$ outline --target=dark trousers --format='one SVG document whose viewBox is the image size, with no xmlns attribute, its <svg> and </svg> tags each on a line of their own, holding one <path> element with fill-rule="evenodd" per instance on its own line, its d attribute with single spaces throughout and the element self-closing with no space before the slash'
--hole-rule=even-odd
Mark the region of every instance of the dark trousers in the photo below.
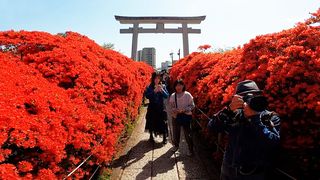
<svg viewBox="0 0 320 180">
<path fill-rule="evenodd" d="M 191 152 L 193 152 L 193 144 L 191 128 L 191 123 L 186 124 L 182 125 L 178 123 L 177 122 L 175 118 L 172 118 L 173 132 L 173 144 L 177 147 L 179 147 L 180 140 L 181 128 L 182 127 L 184 132 L 185 138 L 189 148 L 190 153 Z"/>
</svg>

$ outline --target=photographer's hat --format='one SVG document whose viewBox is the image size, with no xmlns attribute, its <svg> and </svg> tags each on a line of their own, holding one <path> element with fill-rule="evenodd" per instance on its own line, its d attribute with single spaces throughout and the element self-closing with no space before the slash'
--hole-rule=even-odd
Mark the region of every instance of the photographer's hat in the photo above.
<svg viewBox="0 0 320 180">
<path fill-rule="evenodd" d="M 251 80 L 246 80 L 242 81 L 237 84 L 236 93 L 237 94 L 243 94 L 248 93 L 261 92 L 261 90 L 260 90 L 255 82 Z"/>
</svg>

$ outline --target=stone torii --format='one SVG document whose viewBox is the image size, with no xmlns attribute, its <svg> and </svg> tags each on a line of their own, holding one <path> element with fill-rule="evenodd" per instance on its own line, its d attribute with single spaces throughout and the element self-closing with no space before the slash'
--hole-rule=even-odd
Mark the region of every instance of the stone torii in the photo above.
<svg viewBox="0 0 320 180">
<path fill-rule="evenodd" d="M 182 33 L 183 41 L 183 55 L 186 56 L 189 54 L 189 49 L 188 34 L 193 33 L 200 34 L 202 29 L 193 29 L 188 27 L 188 24 L 199 24 L 207 17 L 205 16 L 184 17 L 162 16 L 155 16 L 153 17 L 149 16 L 143 17 L 139 17 L 119 16 L 115 15 L 115 19 L 122 24 L 133 24 L 133 27 L 129 27 L 129 29 L 120 29 L 120 33 L 127 33 L 132 34 L 132 43 L 131 58 L 136 60 L 137 47 L 138 39 L 138 34 L 141 33 Z M 145 28 L 139 27 L 139 24 L 156 24 L 156 28 Z M 165 28 L 165 24 L 181 24 L 183 27 L 173 28 Z"/>
</svg>

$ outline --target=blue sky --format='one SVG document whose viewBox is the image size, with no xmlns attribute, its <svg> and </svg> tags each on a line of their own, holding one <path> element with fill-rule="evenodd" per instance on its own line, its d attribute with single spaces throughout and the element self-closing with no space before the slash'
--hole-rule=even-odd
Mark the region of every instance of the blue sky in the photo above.
<svg viewBox="0 0 320 180">
<path fill-rule="evenodd" d="M 309 17 L 309 13 L 317 10 L 320 6 L 320 0 L 220 0 L 198 0 L 196 1 L 186 0 L 88 0 L 0 0 L 0 31 L 13 29 L 14 30 L 30 30 L 45 31 L 54 34 L 67 31 L 74 31 L 85 35 L 94 40 L 99 44 L 106 42 L 114 43 L 117 50 L 130 57 L 131 53 L 131 35 L 118 33 L 120 28 L 128 28 L 128 25 L 122 25 L 114 19 L 114 15 L 133 16 L 193 16 L 206 15 L 207 17 L 201 24 L 192 26 L 194 28 L 202 28 L 202 34 L 189 34 L 189 40 L 190 52 L 195 51 L 199 45 L 209 44 L 216 48 L 222 48 L 235 47 L 243 44 L 258 35 L 280 31 L 292 27 L 297 22 L 302 21 Z M 155 47 L 157 51 L 157 66 L 160 66 L 161 61 L 170 60 L 170 52 L 176 53 L 182 46 L 182 35 L 178 34 L 139 34 L 138 49 L 145 47 Z M 179 57 L 175 53 L 174 60 Z"/>
</svg>

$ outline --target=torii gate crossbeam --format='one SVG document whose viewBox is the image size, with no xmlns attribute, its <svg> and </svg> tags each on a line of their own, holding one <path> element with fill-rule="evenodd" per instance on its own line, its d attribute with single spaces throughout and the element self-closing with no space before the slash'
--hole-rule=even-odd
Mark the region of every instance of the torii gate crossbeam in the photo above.
<svg viewBox="0 0 320 180">
<path fill-rule="evenodd" d="M 120 33 L 127 33 L 132 34 L 132 45 L 131 58 L 136 59 L 138 36 L 139 33 L 181 33 L 183 41 L 183 55 L 186 56 L 189 54 L 189 49 L 188 34 L 191 33 L 200 34 L 202 29 L 193 29 L 188 27 L 188 24 L 200 24 L 207 16 L 184 17 L 171 17 L 167 16 L 153 17 L 139 17 L 117 16 L 116 14 L 115 19 L 122 24 L 133 24 L 133 26 L 128 29 L 120 29 Z M 156 28 L 145 28 L 139 27 L 139 24 L 156 24 Z M 176 28 L 165 28 L 165 24 L 180 24 L 183 26 Z"/>
</svg>

